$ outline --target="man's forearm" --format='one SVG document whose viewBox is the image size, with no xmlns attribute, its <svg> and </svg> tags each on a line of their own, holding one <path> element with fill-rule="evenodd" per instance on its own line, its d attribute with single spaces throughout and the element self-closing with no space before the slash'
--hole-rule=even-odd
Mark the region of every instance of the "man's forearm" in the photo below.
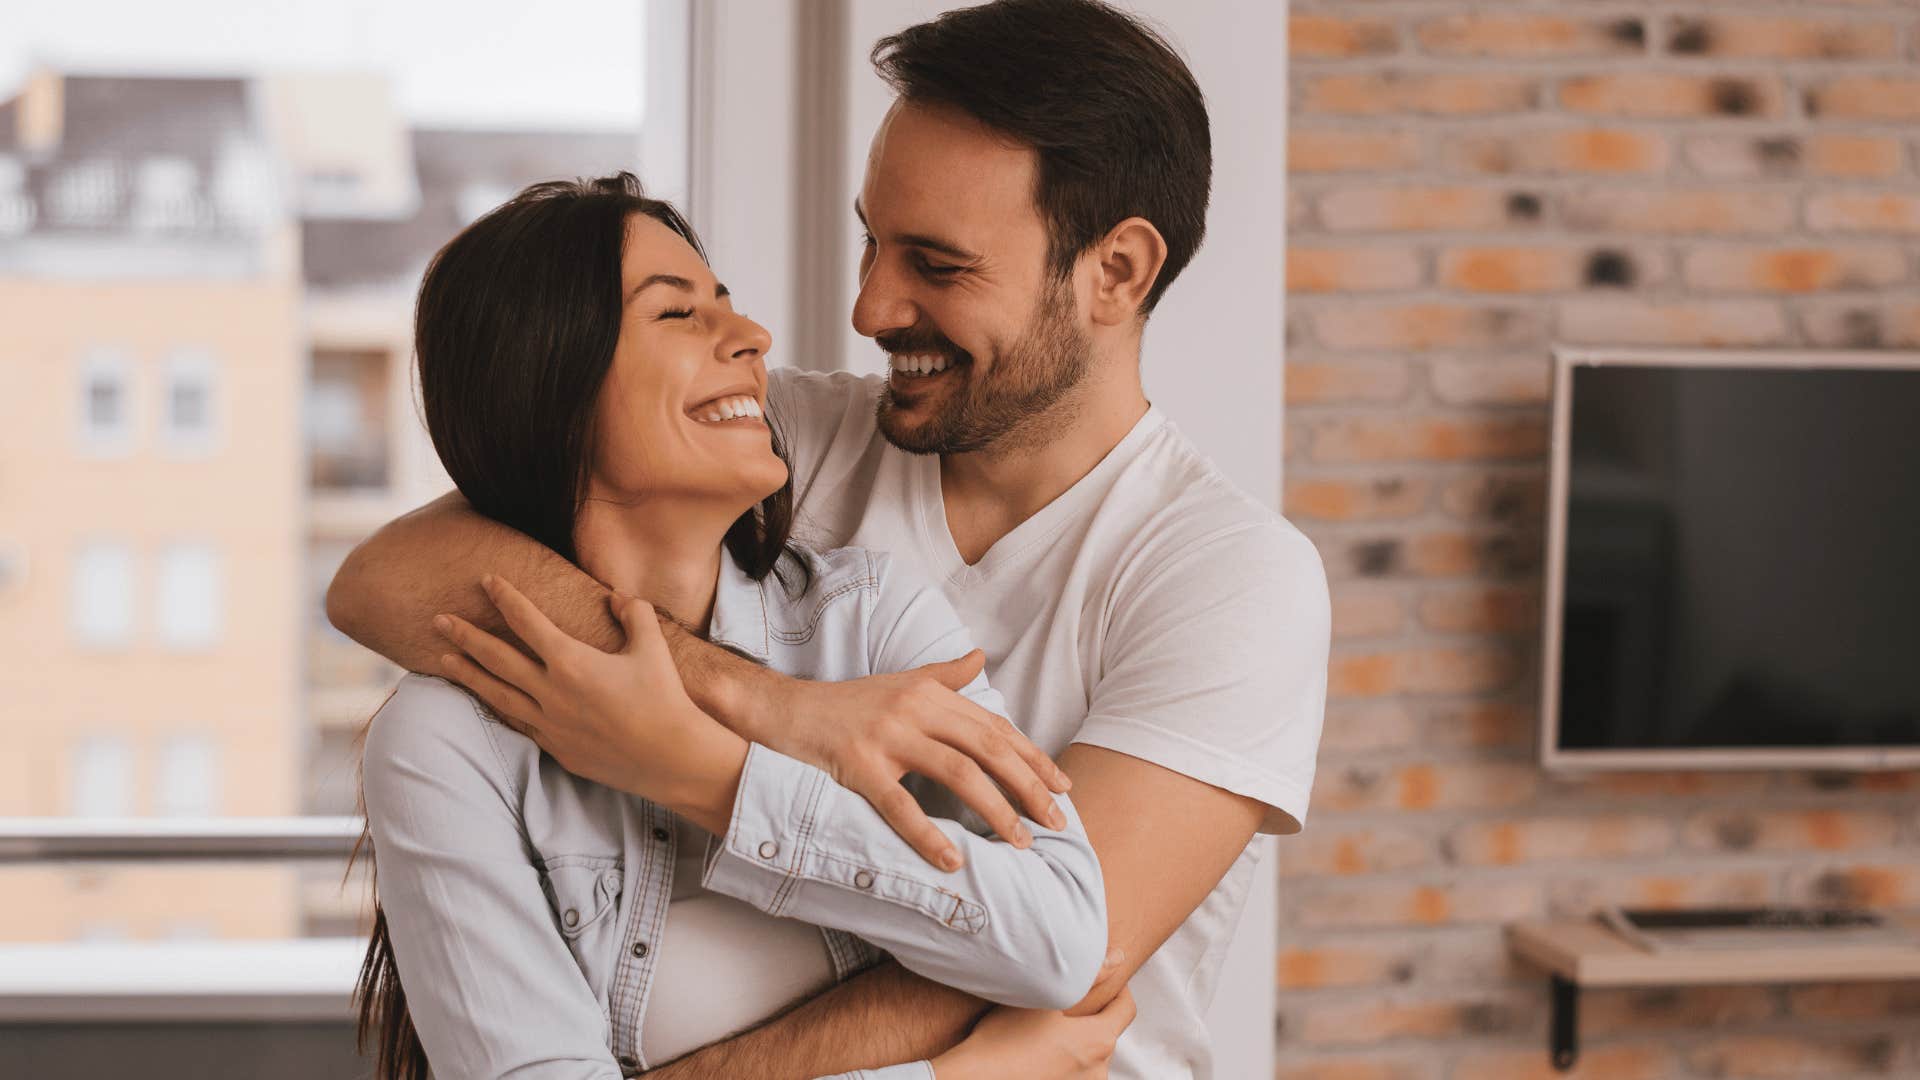
<svg viewBox="0 0 1920 1080">
<path fill-rule="evenodd" d="M 608 590 L 589 575 L 528 536 L 474 512 L 457 494 L 448 494 L 388 524 L 354 549 L 335 576 L 327 594 L 327 614 L 333 625 L 364 646 L 415 672 L 439 673 L 439 657 L 450 649 L 448 642 L 434 631 L 430 620 L 441 612 L 459 615 L 479 627 L 511 640 L 512 635 L 478 584 L 488 572 L 512 582 L 561 629 L 578 640 L 609 650 L 620 648 L 625 636 L 607 607 Z"/>
<path fill-rule="evenodd" d="M 645 1074 L 659 1080 L 798 1080 L 931 1058 L 957 1044 L 989 1005 L 980 999 L 916 976 L 890 961 L 843 983 L 752 1031 L 705 1048 Z"/>
</svg>

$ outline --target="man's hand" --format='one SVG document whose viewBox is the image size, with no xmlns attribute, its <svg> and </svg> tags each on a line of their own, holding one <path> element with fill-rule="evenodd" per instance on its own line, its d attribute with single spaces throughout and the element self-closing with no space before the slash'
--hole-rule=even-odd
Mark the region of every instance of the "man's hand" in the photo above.
<svg viewBox="0 0 1920 1080">
<path fill-rule="evenodd" d="M 1131 993 L 1124 990 L 1097 1013 L 1076 1017 L 1055 1011 L 998 1007 L 987 1013 L 964 1041 L 931 1061 L 938 1080 L 995 1080 L 1016 1076 L 1029 1080 L 1107 1080 L 1109 1063 L 1117 1040 L 1137 1014 Z"/>
<path fill-rule="evenodd" d="M 651 606 L 633 597 L 618 601 L 616 613 L 628 637 L 621 651 L 608 653 L 568 637 L 508 582 L 488 575 L 481 584 L 515 635 L 535 653 L 533 658 L 456 616 L 440 615 L 435 626 L 466 653 L 442 656 L 443 672 L 479 696 L 507 724 L 532 739 L 570 773 L 666 804 L 717 835 L 726 833 L 747 743 L 699 710 L 681 682 Z"/>
<path fill-rule="evenodd" d="M 962 657 L 900 673 L 876 675 L 837 683 L 782 679 L 752 734 L 758 742 L 826 770 L 839 784 L 865 797 L 897 833 L 933 864 L 954 870 L 960 856 L 900 782 L 905 773 L 917 773 L 948 788 L 1003 838 L 1024 848 L 1032 839 L 1005 791 L 1016 797 L 1028 816 L 1058 830 L 1066 824 L 1051 795 L 1069 789 L 1066 774 L 1006 718 L 996 715 L 957 693 L 981 672 L 985 656 L 977 649 Z"/>
</svg>

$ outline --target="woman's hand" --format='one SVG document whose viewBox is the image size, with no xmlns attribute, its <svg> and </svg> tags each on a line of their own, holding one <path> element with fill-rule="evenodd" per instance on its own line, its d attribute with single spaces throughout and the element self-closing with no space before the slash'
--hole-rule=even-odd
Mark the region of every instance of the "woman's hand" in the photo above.
<svg viewBox="0 0 1920 1080">
<path fill-rule="evenodd" d="M 916 773 L 948 788 L 1003 838 L 1024 848 L 1032 839 L 1007 793 L 1035 820 L 1057 829 L 1067 824 L 1052 797 L 1070 786 L 1065 773 L 1008 720 L 983 708 L 957 692 L 981 673 L 985 656 L 977 649 L 960 658 L 907 671 L 837 682 L 782 680 L 771 700 L 762 703 L 752 737 L 768 746 L 827 771 L 841 785 L 863 796 L 901 837 L 932 864 L 951 870 L 961 865 L 959 853 L 900 782 L 905 773 Z"/>
<path fill-rule="evenodd" d="M 1026 1080 L 1105 1080 L 1116 1041 L 1135 1016 L 1135 1005 L 1128 989 L 1095 1014 L 1072 1018 L 1060 1012 L 997 1007 L 987 1013 L 963 1041 L 931 1061 L 936 1080 L 994 1080 L 1016 1076 Z"/>
<path fill-rule="evenodd" d="M 533 659 L 496 637 L 453 615 L 437 616 L 434 626 L 465 652 L 442 656 L 442 672 L 475 693 L 507 724 L 532 739 L 570 773 L 660 802 L 718 835 L 726 831 L 748 743 L 701 711 L 691 700 L 674 665 L 653 609 L 643 601 L 628 597 L 614 605 L 628 639 L 620 652 L 610 654 L 569 637 L 512 585 L 489 574 L 481 585 L 513 631 L 535 654 Z"/>
</svg>

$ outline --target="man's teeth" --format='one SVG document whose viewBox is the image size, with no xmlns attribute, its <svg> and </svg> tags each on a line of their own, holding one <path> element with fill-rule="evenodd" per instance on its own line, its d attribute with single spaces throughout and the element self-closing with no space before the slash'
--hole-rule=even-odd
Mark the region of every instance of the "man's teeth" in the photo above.
<svg viewBox="0 0 1920 1080">
<path fill-rule="evenodd" d="M 690 413 L 695 420 L 705 422 L 718 422 L 743 417 L 764 418 L 763 410 L 757 399 L 748 395 L 737 395 L 706 402 Z"/>
<path fill-rule="evenodd" d="M 919 354 L 894 354 L 890 356 L 890 366 L 893 373 L 909 375 L 926 375 L 944 370 L 951 366 L 951 362 L 947 356 L 940 354 L 923 353 Z"/>
</svg>

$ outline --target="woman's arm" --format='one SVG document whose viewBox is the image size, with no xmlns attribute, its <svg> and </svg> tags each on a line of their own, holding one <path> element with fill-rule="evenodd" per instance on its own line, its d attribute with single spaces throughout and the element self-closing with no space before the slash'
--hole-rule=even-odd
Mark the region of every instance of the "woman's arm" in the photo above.
<svg viewBox="0 0 1920 1080">
<path fill-rule="evenodd" d="M 363 778 L 379 891 L 413 1022 L 437 1076 L 469 1078 L 525 1077 L 546 1080 L 618 1080 L 621 1074 L 607 1046 L 602 1008 L 559 933 L 526 844 L 514 796 L 491 740 L 518 738 L 482 719 L 465 693 L 441 681 L 408 679 L 375 717 L 366 742 Z"/>
</svg>

